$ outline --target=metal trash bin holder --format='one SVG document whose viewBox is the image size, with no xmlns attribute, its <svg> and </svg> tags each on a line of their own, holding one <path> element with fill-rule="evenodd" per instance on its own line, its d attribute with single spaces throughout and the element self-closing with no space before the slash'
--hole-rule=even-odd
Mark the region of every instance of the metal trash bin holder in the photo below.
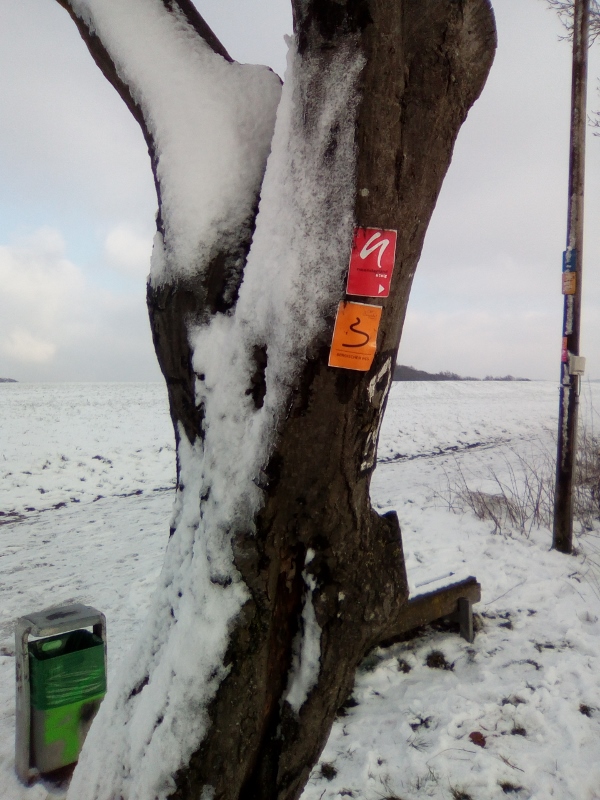
<svg viewBox="0 0 600 800">
<path fill-rule="evenodd" d="M 30 663 L 30 651 L 37 642 L 29 642 L 30 635 L 38 640 L 53 641 L 48 637 L 54 637 L 92 627 L 93 634 L 102 645 L 104 666 L 104 676 L 106 676 L 106 622 L 105 615 L 96 609 L 79 603 L 48 608 L 41 611 L 29 614 L 17 620 L 15 631 L 16 679 L 16 708 L 15 765 L 18 777 L 25 783 L 29 783 L 42 772 L 61 767 L 76 761 L 82 744 L 94 714 L 86 715 L 79 726 L 77 751 L 73 759 L 73 747 L 71 743 L 69 759 L 66 763 L 59 763 L 55 766 L 42 754 L 36 759 L 33 737 L 40 741 L 39 733 L 35 729 L 43 719 L 44 712 L 38 712 L 32 705 Z M 41 718 L 32 724 L 32 719 L 36 713 Z M 48 661 L 40 661 L 42 665 L 50 663 L 52 655 Z M 92 635 L 85 631 L 88 638 Z"/>
</svg>

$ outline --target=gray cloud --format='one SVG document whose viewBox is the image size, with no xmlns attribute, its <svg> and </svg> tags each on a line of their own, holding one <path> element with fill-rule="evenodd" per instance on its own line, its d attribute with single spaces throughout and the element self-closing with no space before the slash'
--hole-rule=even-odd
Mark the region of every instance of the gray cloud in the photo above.
<svg viewBox="0 0 600 800">
<path fill-rule="evenodd" d="M 137 293 L 113 292 L 100 288 L 86 279 L 81 269 L 66 258 L 64 241 L 59 231 L 44 227 L 14 246 L 0 246 L 0 374 L 22 380 L 106 380 L 109 375 L 111 379 L 128 380 L 159 379 L 159 374 L 150 345 L 150 334 L 143 295 Z"/>
</svg>

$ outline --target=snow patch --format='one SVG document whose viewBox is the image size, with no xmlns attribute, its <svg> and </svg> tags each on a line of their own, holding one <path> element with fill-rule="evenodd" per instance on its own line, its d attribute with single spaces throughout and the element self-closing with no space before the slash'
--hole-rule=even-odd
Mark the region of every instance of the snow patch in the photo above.
<svg viewBox="0 0 600 800">
<path fill-rule="evenodd" d="M 308 86 L 323 72 L 320 59 L 302 59 L 295 51 L 291 51 L 259 208 L 256 231 L 233 316 L 216 315 L 207 325 L 198 326 L 192 336 L 193 364 L 196 375 L 196 403 L 204 408 L 205 459 L 214 479 L 210 500 L 232 523 L 243 506 L 246 519 L 258 510 L 263 495 L 255 488 L 268 458 L 291 388 L 305 362 L 309 344 L 323 334 L 343 292 L 343 284 L 353 227 L 355 147 L 354 126 L 358 99 L 355 86 L 363 64 L 362 56 L 349 48 L 340 52 L 322 79 L 323 104 L 307 122 L 304 104 Z M 257 410 L 248 392 L 256 365 L 254 354 L 257 347 L 266 351 L 264 406 Z M 327 154 L 332 148 L 332 136 L 336 142 L 333 155 L 335 170 L 327 162 Z"/>
<path fill-rule="evenodd" d="M 111 685 L 85 745 L 68 796 L 78 799 L 111 800 L 115 795 L 115 787 L 128 800 L 145 800 L 149 797 L 166 798 L 175 788 L 172 775 L 185 764 L 198 745 L 208 725 L 206 708 L 227 673 L 222 664 L 227 644 L 228 626 L 249 596 L 233 565 L 229 539 L 223 529 L 204 527 L 200 498 L 203 493 L 203 451 L 200 442 L 190 444 L 181 425 L 179 450 L 181 501 L 178 505 L 176 534 L 170 539 L 157 591 L 153 599 L 150 615 L 138 640 L 122 666 L 121 678 Z M 100 748 L 104 756 L 100 762 L 95 755 Z"/>
<path fill-rule="evenodd" d="M 201 39 L 181 15 L 168 12 L 166 4 L 145 0 L 72 0 L 71 4 L 76 14 L 98 35 L 108 51 L 122 80 L 129 86 L 134 99 L 141 108 L 156 148 L 165 234 L 166 270 L 150 273 L 154 285 L 168 278 L 195 276 L 210 259 L 212 252 L 248 222 L 262 178 L 272 135 L 275 114 L 280 94 L 280 80 L 268 67 L 227 62 Z"/>
<path fill-rule="evenodd" d="M 320 651 L 321 629 L 317 621 L 312 599 L 313 593 L 316 588 L 316 579 L 304 570 L 303 577 L 307 590 L 305 594 L 304 603 L 301 620 L 301 628 L 294 640 L 294 651 L 287 693 L 285 699 L 297 714 L 307 699 L 310 692 L 317 682 L 320 669 Z"/>
</svg>

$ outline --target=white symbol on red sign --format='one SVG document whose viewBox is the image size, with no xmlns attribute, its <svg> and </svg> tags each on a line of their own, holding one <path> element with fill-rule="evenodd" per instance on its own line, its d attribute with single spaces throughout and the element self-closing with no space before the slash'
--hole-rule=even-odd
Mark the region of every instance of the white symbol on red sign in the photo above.
<svg viewBox="0 0 600 800">
<path fill-rule="evenodd" d="M 377 260 L 379 269 L 381 269 L 381 259 L 383 254 L 389 243 L 389 239 L 385 238 L 377 241 L 381 236 L 381 231 L 376 231 L 365 244 L 360 252 L 360 258 L 364 260 L 367 259 L 370 254 L 376 250 L 379 250 L 378 258 Z"/>
<path fill-rule="evenodd" d="M 360 296 L 377 297 L 385 297 L 389 296 L 392 273 L 394 266 L 397 232 L 393 230 L 366 228 L 356 228 L 354 232 L 347 284 L 347 294 Z"/>
</svg>

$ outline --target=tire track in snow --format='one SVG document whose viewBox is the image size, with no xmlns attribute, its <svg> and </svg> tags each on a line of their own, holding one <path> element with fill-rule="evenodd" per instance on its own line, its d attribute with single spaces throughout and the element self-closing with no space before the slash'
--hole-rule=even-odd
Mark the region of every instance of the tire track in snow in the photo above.
<svg viewBox="0 0 600 800">
<path fill-rule="evenodd" d="M 409 455 L 401 454 L 397 454 L 391 457 L 383 457 L 377 459 L 377 465 L 394 464 L 402 462 L 425 458 L 434 458 L 446 455 L 460 453 L 478 449 L 488 449 L 502 445 L 510 444 L 515 437 L 509 437 L 507 438 L 498 438 L 486 441 L 481 441 L 470 443 L 463 443 L 442 448 L 436 448 L 435 450 Z M 522 441 L 523 437 L 519 439 Z"/>
</svg>

